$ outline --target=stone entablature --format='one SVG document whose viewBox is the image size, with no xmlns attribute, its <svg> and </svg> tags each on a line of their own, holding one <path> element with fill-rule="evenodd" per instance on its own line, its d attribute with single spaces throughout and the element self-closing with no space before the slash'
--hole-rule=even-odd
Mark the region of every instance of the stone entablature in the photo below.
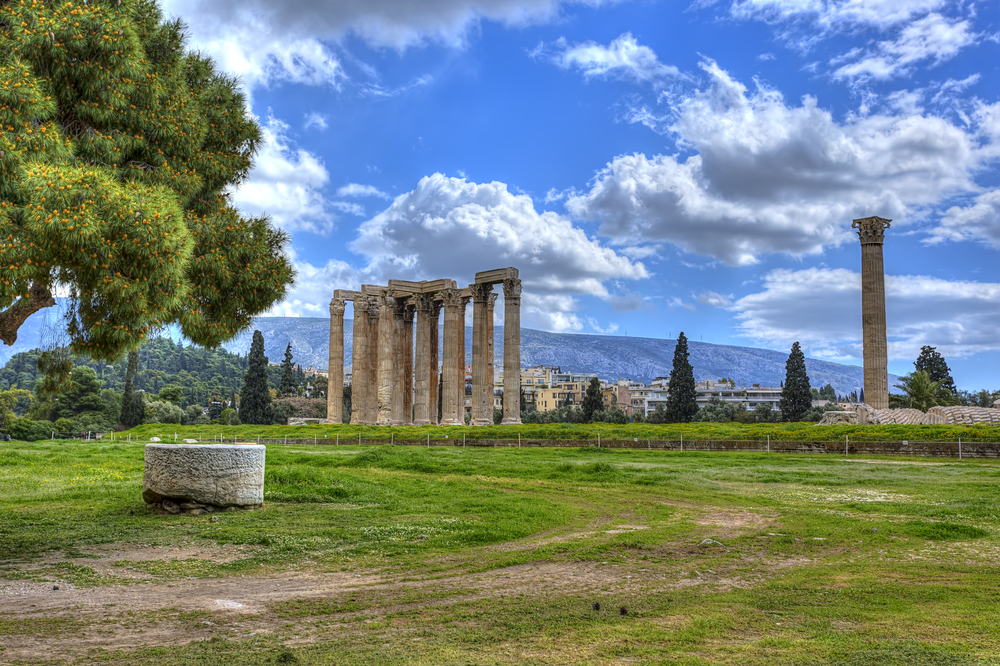
<svg viewBox="0 0 1000 666">
<path fill-rule="evenodd" d="M 493 284 L 502 284 L 505 296 L 504 368 L 513 381 L 504 386 L 505 395 L 519 396 L 521 283 L 517 269 L 508 267 L 477 273 L 474 283 L 460 290 L 454 280 L 444 279 L 420 282 L 391 279 L 386 286 L 363 285 L 359 291 L 335 290 L 330 306 L 331 320 L 328 395 L 329 423 L 342 422 L 343 378 L 343 318 L 345 301 L 353 301 L 355 310 L 352 368 L 352 424 L 409 425 L 438 424 L 438 402 L 441 406 L 441 425 L 464 425 L 465 389 L 465 311 L 470 299 L 474 305 L 472 365 L 473 384 L 472 419 L 473 425 L 493 424 L 492 380 L 493 376 L 493 312 L 497 294 L 493 292 Z M 505 401 L 503 423 L 520 424 L 519 399 Z M 439 370 L 438 329 L 443 314 L 443 360 Z"/>
</svg>

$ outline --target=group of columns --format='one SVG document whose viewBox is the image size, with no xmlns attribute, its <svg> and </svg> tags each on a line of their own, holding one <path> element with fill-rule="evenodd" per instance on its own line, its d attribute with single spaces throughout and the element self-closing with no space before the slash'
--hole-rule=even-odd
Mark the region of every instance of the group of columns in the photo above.
<svg viewBox="0 0 1000 666">
<path fill-rule="evenodd" d="M 336 290 L 330 304 L 330 347 L 328 373 L 328 423 L 342 423 L 343 417 L 344 314 L 347 300 L 354 303 L 352 368 L 351 423 L 370 425 L 464 425 L 466 398 L 465 365 L 466 354 L 465 323 L 467 304 L 473 302 L 472 387 L 472 426 L 493 424 L 494 347 L 493 314 L 497 293 L 493 292 L 494 283 L 504 286 L 504 424 L 520 424 L 520 307 L 521 285 L 516 268 L 506 268 L 476 273 L 476 282 L 465 289 L 458 289 L 454 280 L 413 282 L 390 279 L 388 286 L 363 285 L 360 291 Z M 443 349 L 439 350 L 439 327 L 443 319 Z"/>
</svg>

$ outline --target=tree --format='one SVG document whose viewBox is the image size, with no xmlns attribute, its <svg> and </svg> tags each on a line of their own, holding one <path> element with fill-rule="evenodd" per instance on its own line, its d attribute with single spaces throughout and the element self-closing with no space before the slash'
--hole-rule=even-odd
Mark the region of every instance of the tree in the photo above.
<svg viewBox="0 0 1000 666">
<path fill-rule="evenodd" d="M 295 395 L 297 386 L 295 367 L 293 361 L 292 348 L 291 343 L 288 343 L 281 366 L 282 370 L 282 374 L 278 391 L 281 396 Z"/>
<path fill-rule="evenodd" d="M 600 382 L 598 378 L 594 376 L 591 380 L 586 390 L 584 399 L 582 405 L 582 409 L 586 422 L 592 422 L 595 412 L 603 411 L 603 405 Z"/>
<path fill-rule="evenodd" d="M 121 412 L 119 419 L 120 423 L 127 428 L 131 428 L 141 424 L 144 417 L 144 405 L 142 396 L 134 390 L 134 379 L 138 369 L 138 351 L 131 351 L 128 355 L 128 361 Z"/>
<path fill-rule="evenodd" d="M 786 363 L 786 377 L 784 381 L 780 402 L 780 406 L 783 421 L 790 422 L 801 421 L 806 413 L 812 406 L 812 396 L 803 353 L 797 340 L 793 345 Z"/>
<path fill-rule="evenodd" d="M 66 328 L 73 351 L 107 362 L 135 349 L 155 332 L 174 322 L 189 340 L 212 348 L 248 327 L 254 317 L 282 298 L 294 274 L 285 250 L 289 237 L 263 217 L 245 218 L 232 206 L 231 189 L 246 179 L 262 141 L 261 129 L 250 114 L 236 78 L 219 72 L 207 56 L 185 50 L 183 22 L 163 19 L 156 0 L 127 0 L 120 2 L 0 3 L 0 126 L 7 130 L 0 142 L 0 297 L 0 339 L 12 345 L 22 324 L 34 312 L 56 304 L 51 291 L 58 283 L 68 291 Z"/>
<path fill-rule="evenodd" d="M 674 352 L 672 369 L 669 381 L 669 391 L 666 406 L 666 418 L 668 423 L 684 423 L 691 422 L 698 410 L 697 399 L 693 369 L 689 361 L 687 339 L 682 331 L 678 337 Z"/>
<path fill-rule="evenodd" d="M 917 360 L 914 362 L 915 370 L 926 372 L 929 376 L 931 382 L 939 382 L 941 387 L 948 391 L 954 396 L 957 392 L 950 370 L 944 358 L 936 351 L 936 347 L 927 346 L 923 346 Z"/>
<path fill-rule="evenodd" d="M 944 385 L 943 380 L 933 381 L 930 374 L 925 371 L 916 371 L 900 378 L 900 384 L 893 385 L 904 392 L 904 396 L 889 396 L 895 406 L 907 407 L 926 412 L 930 407 L 949 404 L 953 402 L 953 395 Z"/>
<path fill-rule="evenodd" d="M 352 385 L 343 386 L 342 401 L 342 422 L 349 424 L 351 419 L 352 405 Z"/>
<path fill-rule="evenodd" d="M 267 425 L 271 424 L 274 417 L 267 375 L 268 360 L 264 353 L 264 340 L 260 331 L 255 330 L 248 359 L 249 366 L 244 378 L 244 383 L 241 393 L 241 408 L 240 417 L 242 423 L 247 424 Z"/>
</svg>

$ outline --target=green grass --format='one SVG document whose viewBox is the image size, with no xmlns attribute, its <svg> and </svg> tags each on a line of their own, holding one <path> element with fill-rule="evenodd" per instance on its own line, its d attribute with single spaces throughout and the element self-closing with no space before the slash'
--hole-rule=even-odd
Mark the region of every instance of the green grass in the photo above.
<svg viewBox="0 0 1000 666">
<path fill-rule="evenodd" d="M 393 585 L 368 583 L 343 593 L 275 598 L 236 620 L 213 609 L 180 611 L 168 608 L 136 616 L 111 607 L 94 616 L 84 610 L 0 615 L 0 659 L 23 664 L 39 660 L 11 656 L 30 637 L 64 640 L 44 655 L 55 663 L 204 664 L 535 664 L 974 665 L 1000 664 L 997 569 L 1000 560 L 1000 461 L 853 460 L 837 456 L 607 450 L 584 446 L 566 449 L 268 446 L 264 510 L 199 516 L 150 516 L 141 500 L 142 443 L 41 442 L 0 446 L 0 578 L 91 586 L 129 585 L 125 572 L 141 572 L 151 584 L 172 585 L 190 579 L 306 573 L 313 575 L 376 575 Z M 233 554 L 226 562 L 200 557 L 115 562 L 111 574 L 97 571 L 99 546 L 118 543 L 195 547 Z M 139 647 L 73 650 L 73 641 L 122 630 L 154 629 Z M 195 641 L 156 638 L 171 629 Z M 554 572 L 536 580 L 524 578 L 547 566 Z"/>
<path fill-rule="evenodd" d="M 253 441 L 260 437 L 266 439 L 314 439 L 321 443 L 349 443 L 361 437 L 366 440 L 431 439 L 471 440 L 494 439 L 542 439 L 583 440 L 597 444 L 598 436 L 605 440 L 709 440 L 747 440 L 765 442 L 769 436 L 772 441 L 843 441 L 847 436 L 853 441 L 928 441 L 1000 442 L 1000 427 L 987 425 L 969 426 L 934 425 L 930 426 L 887 425 L 883 426 L 854 426 L 848 425 L 816 427 L 813 423 L 746 424 L 730 423 L 693 423 L 689 424 L 638 424 L 620 425 L 598 424 L 559 424 L 473 427 L 455 426 L 388 427 L 384 426 L 324 425 L 294 426 L 182 426 L 170 424 L 147 424 L 113 435 L 120 438 L 145 441 L 154 436 L 166 441 L 180 441 L 186 438 L 209 440 L 221 438 L 227 440 Z"/>
</svg>

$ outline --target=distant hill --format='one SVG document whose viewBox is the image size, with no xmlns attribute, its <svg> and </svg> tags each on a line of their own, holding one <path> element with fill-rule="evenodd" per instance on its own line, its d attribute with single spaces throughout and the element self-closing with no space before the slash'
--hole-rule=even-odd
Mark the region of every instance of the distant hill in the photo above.
<svg viewBox="0 0 1000 666">
<path fill-rule="evenodd" d="M 614 380 L 624 378 L 647 382 L 670 373 L 675 341 L 651 338 L 553 333 L 522 328 L 521 360 L 523 366 L 546 365 L 582 373 L 596 373 L 603 379 Z M 689 341 L 690 357 L 697 380 L 732 378 L 739 384 L 777 386 L 784 380 L 787 352 Z M 248 352 L 254 327 L 264 335 L 266 354 L 272 362 L 279 362 L 289 341 L 297 364 L 324 369 L 328 366 L 329 340 L 329 321 L 323 318 L 260 317 L 250 331 L 224 345 L 227 350 L 244 355 Z M 863 387 L 863 368 L 807 358 L 806 365 L 812 387 L 820 387 L 829 383 L 842 395 Z M 353 338 L 351 320 L 345 320 L 345 365 L 350 365 Z M 498 367 L 502 367 L 503 326 L 495 328 L 495 345 Z M 471 363 L 472 329 L 466 326 L 466 361 Z M 899 378 L 889 375 L 890 386 Z"/>
</svg>

